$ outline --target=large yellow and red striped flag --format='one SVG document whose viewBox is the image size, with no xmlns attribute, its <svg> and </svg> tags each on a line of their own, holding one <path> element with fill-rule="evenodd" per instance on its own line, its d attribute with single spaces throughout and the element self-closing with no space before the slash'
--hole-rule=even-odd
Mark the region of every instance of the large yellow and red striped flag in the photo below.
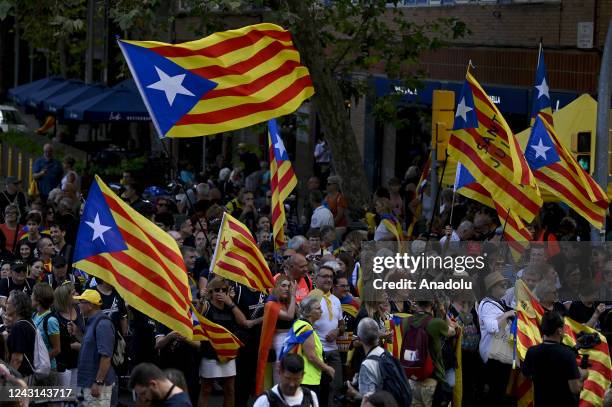
<svg viewBox="0 0 612 407">
<path fill-rule="evenodd" d="M 609 350 L 606 337 L 597 331 L 585 325 L 579 323 L 565 316 L 565 322 L 563 344 L 573 347 L 577 344 L 576 340 L 580 332 L 598 335 L 601 341 L 600 343 L 591 348 L 580 349 L 577 362 L 580 366 L 581 355 L 589 355 L 588 368 L 587 367 L 588 375 L 583 384 L 583 388 L 580 395 L 579 407 L 587 407 L 602 406 L 606 390 L 610 387 L 612 376 L 612 367 Z"/>
<path fill-rule="evenodd" d="M 516 322 L 517 326 L 516 335 L 516 350 L 520 359 L 523 361 L 529 347 L 542 343 L 542 337 L 540 331 L 540 325 L 541 319 L 545 311 L 533 294 L 522 280 L 518 279 L 515 284 L 516 312 Z"/>
<path fill-rule="evenodd" d="M 268 265 L 247 227 L 228 213 L 224 213 L 220 228 L 216 247 L 210 267 L 212 273 L 263 292 L 274 287 L 273 278 Z"/>
<path fill-rule="evenodd" d="M 133 209 L 113 192 L 97 175 L 89 191 L 79 227 L 73 267 L 110 283 L 131 306 L 162 324 L 188 338 L 192 338 L 192 321 L 190 317 L 191 295 L 188 282 L 188 277 L 181 253 L 174 239 L 149 220 Z"/>
<path fill-rule="evenodd" d="M 293 112 L 314 93 L 308 69 L 300 63 L 300 56 L 293 44 L 290 32 L 277 25 L 262 23 L 233 30 L 215 33 L 199 40 L 178 44 L 170 44 L 153 41 L 129 41 L 119 40 L 119 44 L 160 137 L 189 137 L 209 135 L 239 129 Z"/>
<path fill-rule="evenodd" d="M 271 202 L 272 207 L 271 212 L 271 218 L 273 229 L 274 242 L 277 249 L 281 248 L 285 243 L 284 227 L 286 220 L 284 202 L 293 190 L 297 184 L 297 179 L 280 135 L 277 125 L 276 120 L 273 119 L 268 122 L 269 134 L 268 140 L 269 144 L 270 174 L 271 191 L 272 195 Z"/>
<path fill-rule="evenodd" d="M 526 145 L 525 156 L 540 186 L 548 190 L 573 209 L 595 227 L 599 229 L 603 227 L 608 205 L 608 199 L 607 195 L 588 173 L 584 171 L 573 156 L 560 141 L 554 129 L 541 113 L 536 118 L 528 141 Z"/>
<path fill-rule="evenodd" d="M 239 349 L 243 344 L 237 337 L 224 327 L 213 322 L 201 315 L 196 309 L 192 307 L 191 313 L 193 321 L 193 340 L 198 341 L 209 341 L 216 353 L 221 364 L 237 357 Z"/>
<path fill-rule="evenodd" d="M 542 204 L 542 200 L 534 178 L 521 151 L 519 144 L 502 115 L 474 77 L 468 71 L 459 99 L 456 111 L 454 127 L 449 142 L 449 152 L 466 167 L 475 179 L 491 196 L 492 200 L 511 213 L 529 222 L 537 215 Z"/>
</svg>

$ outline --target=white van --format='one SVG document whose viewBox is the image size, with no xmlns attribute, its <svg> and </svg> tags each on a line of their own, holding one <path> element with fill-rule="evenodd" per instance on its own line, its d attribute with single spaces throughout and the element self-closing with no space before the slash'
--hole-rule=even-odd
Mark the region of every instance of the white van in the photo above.
<svg viewBox="0 0 612 407">
<path fill-rule="evenodd" d="M 8 132 L 9 130 L 26 131 L 27 127 L 18 109 L 8 105 L 0 105 L 0 132 Z"/>
</svg>

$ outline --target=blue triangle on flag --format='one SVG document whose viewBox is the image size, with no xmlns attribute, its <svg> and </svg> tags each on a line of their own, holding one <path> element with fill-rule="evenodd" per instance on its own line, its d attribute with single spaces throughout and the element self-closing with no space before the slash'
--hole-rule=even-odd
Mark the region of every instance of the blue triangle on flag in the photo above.
<svg viewBox="0 0 612 407">
<path fill-rule="evenodd" d="M 544 60 L 544 52 L 541 51 L 539 57 L 534 87 L 532 95 L 533 99 L 531 117 L 535 117 L 541 110 L 552 107 L 549 91 L 549 83 L 547 75 L 546 66 Z"/>
<path fill-rule="evenodd" d="M 215 88 L 218 84 L 203 77 L 195 74 L 149 49 L 136 45 L 120 41 L 118 42 L 125 56 L 131 71 L 135 79 L 144 102 L 161 136 L 165 136 L 170 129 L 198 103 L 202 96 Z"/>
<path fill-rule="evenodd" d="M 530 168 L 534 171 L 545 166 L 547 166 L 560 161 L 560 158 L 552 140 L 540 116 L 537 116 L 532 129 L 531 134 L 526 146 L 525 157 Z"/>
<path fill-rule="evenodd" d="M 89 191 L 79 226 L 77 237 L 77 242 L 74 255 L 74 262 L 94 256 L 103 253 L 109 253 L 127 250 L 128 248 L 114 218 L 101 190 L 97 182 L 94 181 Z"/>
<path fill-rule="evenodd" d="M 457 162 L 457 167 L 455 181 L 453 189 L 457 191 L 461 188 L 477 181 L 475 179 L 466 167 L 461 164 L 461 162 Z"/>
<path fill-rule="evenodd" d="M 274 119 L 268 121 L 269 132 L 271 143 L 274 147 L 274 153 L 276 161 L 288 161 L 289 159 L 288 155 L 283 142 L 280 136 L 276 120 Z"/>
<path fill-rule="evenodd" d="M 463 84 L 459 97 L 455 115 L 453 130 L 456 130 L 468 128 L 478 128 L 478 123 L 472 90 L 467 80 Z"/>
</svg>

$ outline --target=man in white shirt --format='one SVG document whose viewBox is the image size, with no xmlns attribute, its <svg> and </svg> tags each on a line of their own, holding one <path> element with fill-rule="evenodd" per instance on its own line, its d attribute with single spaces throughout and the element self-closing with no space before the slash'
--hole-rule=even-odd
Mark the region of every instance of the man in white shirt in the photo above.
<svg viewBox="0 0 612 407">
<path fill-rule="evenodd" d="M 253 407 L 268 407 L 274 405 L 301 406 L 304 400 L 304 405 L 312 407 L 318 407 L 319 405 L 317 397 L 315 393 L 308 389 L 300 386 L 304 375 L 304 362 L 302 357 L 297 354 L 289 353 L 280 361 L 280 379 L 279 383 L 266 392 L 256 400 Z"/>
<path fill-rule="evenodd" d="M 321 402 L 321 406 L 325 407 L 334 405 L 334 394 L 341 394 L 343 384 L 342 377 L 342 367 L 340 355 L 336 341 L 336 338 L 344 333 L 344 324 L 343 315 L 340 300 L 330 292 L 333 285 L 333 280 L 334 272 L 331 267 L 324 265 L 319 268 L 316 276 L 315 283 L 318 291 L 322 292 L 321 305 L 322 316 L 313 324 L 314 328 L 321 341 L 323 348 L 324 359 L 326 363 L 334 368 L 335 374 L 330 384 L 329 378 L 322 377 L 320 394 Z"/>
<path fill-rule="evenodd" d="M 333 214 L 330 209 L 326 207 L 323 203 L 323 196 L 320 191 L 316 190 L 310 192 L 309 199 L 312 207 L 315 208 L 311 217 L 310 228 L 321 228 L 324 226 L 334 226 L 334 218 Z"/>
</svg>

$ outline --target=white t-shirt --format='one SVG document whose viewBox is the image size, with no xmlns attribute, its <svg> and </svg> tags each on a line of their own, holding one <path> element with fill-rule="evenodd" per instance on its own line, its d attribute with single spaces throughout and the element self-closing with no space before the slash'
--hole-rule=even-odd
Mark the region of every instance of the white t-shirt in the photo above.
<svg viewBox="0 0 612 407">
<path fill-rule="evenodd" d="M 301 405 L 304 395 L 300 386 L 294 396 L 283 395 L 286 404 L 291 405 Z M 269 407 L 270 405 L 268 401 L 267 396 L 264 394 L 257 399 L 252 407 Z M 319 405 L 317 397 L 315 393 L 310 390 L 307 391 L 310 391 L 313 402 L 313 407 L 318 407 Z M 275 394 L 280 397 L 278 386 L 279 385 L 275 385 L 271 390 Z"/>
<path fill-rule="evenodd" d="M 313 211 L 311 218 L 310 227 L 313 228 L 320 228 L 324 226 L 334 226 L 334 218 L 332 213 L 329 209 L 322 205 Z"/>
<path fill-rule="evenodd" d="M 337 343 L 335 341 L 331 342 L 327 342 L 325 338 L 331 330 L 338 329 L 339 321 L 343 319 L 343 315 L 340 300 L 335 295 L 331 294 L 329 298 L 332 304 L 332 310 L 333 316 L 331 320 L 330 320 L 327 302 L 325 298 L 321 298 L 320 304 L 322 313 L 320 318 L 313 325 L 314 328 L 323 346 L 323 351 L 326 352 L 333 351 L 338 349 Z"/>
<path fill-rule="evenodd" d="M 377 227 L 375 231 L 374 237 L 374 241 L 390 241 L 395 240 L 395 236 L 388 229 L 382 221 Z"/>
</svg>

